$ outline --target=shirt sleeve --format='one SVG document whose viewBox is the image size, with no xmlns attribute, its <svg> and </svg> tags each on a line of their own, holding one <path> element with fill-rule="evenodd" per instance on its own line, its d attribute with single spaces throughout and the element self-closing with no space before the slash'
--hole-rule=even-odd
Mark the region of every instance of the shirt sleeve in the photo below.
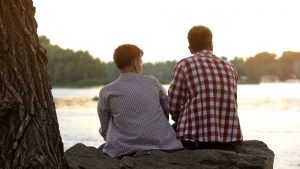
<svg viewBox="0 0 300 169">
<path fill-rule="evenodd" d="M 168 91 L 168 100 L 169 110 L 172 117 L 172 119 L 176 124 L 178 121 L 179 115 L 182 108 L 186 99 L 186 84 L 184 76 L 184 73 L 182 69 L 182 63 L 181 65 L 180 62 L 175 66 L 172 76 L 172 80 Z"/>
<path fill-rule="evenodd" d="M 146 77 L 153 80 L 159 91 L 159 94 L 160 104 L 163 110 L 164 114 L 169 121 L 169 113 L 167 99 L 167 92 L 165 88 L 164 88 L 156 77 L 152 75 L 146 75 L 143 77 Z"/>
<path fill-rule="evenodd" d="M 165 88 L 164 88 L 156 77 L 152 75 L 144 75 L 144 77 L 148 78 L 152 80 L 153 80 L 159 91 L 159 98 L 162 99 L 167 99 L 167 92 Z"/>
<path fill-rule="evenodd" d="M 236 101 L 235 102 L 236 109 L 238 107 L 237 98 L 237 89 L 238 77 L 239 79 L 238 74 L 234 65 L 232 64 L 231 64 L 233 71 L 234 83 L 233 87 L 234 86 L 236 92 L 235 92 L 234 96 Z"/>
<path fill-rule="evenodd" d="M 101 89 L 99 96 L 99 99 L 97 109 L 98 114 L 100 121 L 101 127 L 99 131 L 100 135 L 106 140 L 107 128 L 108 130 L 109 123 L 111 116 L 111 114 L 109 110 L 109 106 L 107 101 L 107 97 L 105 95 L 105 91 L 104 93 Z"/>
</svg>

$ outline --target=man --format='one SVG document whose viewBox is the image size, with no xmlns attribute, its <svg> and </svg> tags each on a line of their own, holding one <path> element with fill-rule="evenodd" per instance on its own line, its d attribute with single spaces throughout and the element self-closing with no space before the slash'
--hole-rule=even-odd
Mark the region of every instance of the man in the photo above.
<svg viewBox="0 0 300 169">
<path fill-rule="evenodd" d="M 238 75 L 233 65 L 213 54 L 212 32 L 206 26 L 195 26 L 189 30 L 188 34 L 189 50 L 193 56 L 183 59 L 176 64 L 172 76 L 172 80 L 168 92 L 168 98 L 170 114 L 177 125 L 176 131 L 178 137 L 182 142 L 185 148 L 191 149 L 202 148 L 226 148 L 229 143 L 242 141 L 242 134 L 240 126 L 239 119 L 237 112 L 237 83 Z"/>
<path fill-rule="evenodd" d="M 169 123 L 163 111 L 160 101 L 164 99 L 163 88 L 154 76 L 142 76 L 142 59 L 143 51 L 135 45 L 125 44 L 118 47 L 114 52 L 114 61 L 120 72 L 120 75 L 118 79 L 101 89 L 99 96 L 98 109 L 98 114 L 100 119 L 101 125 L 100 133 L 105 141 L 103 152 L 112 157 L 120 157 L 125 155 L 129 155 L 137 151 L 142 150 L 158 149 L 165 150 L 172 150 L 182 148 L 182 144 L 176 138 L 176 134 Z"/>
</svg>

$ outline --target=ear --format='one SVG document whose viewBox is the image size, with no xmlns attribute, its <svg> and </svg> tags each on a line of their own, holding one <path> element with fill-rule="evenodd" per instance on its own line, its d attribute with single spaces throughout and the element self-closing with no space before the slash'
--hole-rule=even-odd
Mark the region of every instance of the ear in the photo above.
<svg viewBox="0 0 300 169">
<path fill-rule="evenodd" d="M 139 63 L 137 59 L 134 59 L 132 62 L 132 67 L 135 69 L 133 70 L 138 70 Z"/>
</svg>

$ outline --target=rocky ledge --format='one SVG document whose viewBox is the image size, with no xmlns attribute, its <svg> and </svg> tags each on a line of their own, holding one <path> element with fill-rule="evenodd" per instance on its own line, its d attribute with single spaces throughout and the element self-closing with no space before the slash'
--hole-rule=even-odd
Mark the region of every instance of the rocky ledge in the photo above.
<svg viewBox="0 0 300 169">
<path fill-rule="evenodd" d="M 94 147 L 88 147 L 83 144 L 76 144 L 65 152 L 67 160 L 71 168 L 72 169 L 273 169 L 274 152 L 268 148 L 266 144 L 260 141 L 254 140 L 244 141 L 244 142 L 236 147 L 236 151 L 218 150 L 213 149 L 193 150 L 183 150 L 170 153 L 157 150 L 144 151 L 140 151 L 131 157 L 126 156 L 121 159 L 112 158 L 106 155 Z"/>
</svg>

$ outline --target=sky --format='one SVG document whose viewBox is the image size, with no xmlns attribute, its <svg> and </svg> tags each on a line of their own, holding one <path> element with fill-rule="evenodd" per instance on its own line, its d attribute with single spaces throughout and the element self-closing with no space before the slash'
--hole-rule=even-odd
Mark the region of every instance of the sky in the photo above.
<svg viewBox="0 0 300 169">
<path fill-rule="evenodd" d="M 35 17 L 38 24 L 38 34 L 47 36 L 50 40 L 52 44 L 56 44 L 64 48 L 69 48 L 75 50 L 86 50 L 90 52 L 92 56 L 97 57 L 102 61 L 107 62 L 112 61 L 113 50 L 120 45 L 125 43 L 134 44 L 140 47 L 144 51 L 143 62 L 156 62 L 170 60 L 179 60 L 191 55 L 188 48 L 187 34 L 190 28 L 196 25 L 203 25 L 209 27 L 213 33 L 214 53 L 219 56 L 225 56 L 230 59 L 236 56 L 243 57 L 249 57 L 265 51 L 276 54 L 278 57 L 285 51 L 300 51 L 300 24 L 299 20 L 300 14 L 300 1 L 296 0 L 201 0 L 33 0 L 36 11 Z"/>
</svg>

